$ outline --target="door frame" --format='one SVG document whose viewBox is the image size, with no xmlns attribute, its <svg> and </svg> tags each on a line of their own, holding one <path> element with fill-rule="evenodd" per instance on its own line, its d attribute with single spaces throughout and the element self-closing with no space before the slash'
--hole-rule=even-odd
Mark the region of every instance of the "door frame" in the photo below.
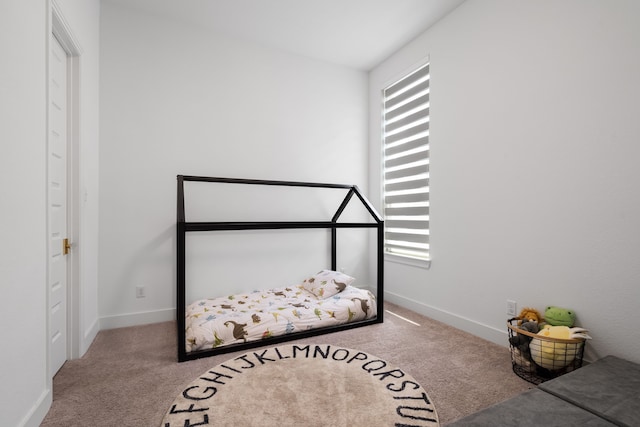
<svg viewBox="0 0 640 427">
<path fill-rule="evenodd" d="M 49 102 L 49 53 L 52 34 L 56 38 L 67 54 L 67 164 L 67 236 L 72 244 L 72 248 L 68 256 L 67 265 L 67 360 L 80 357 L 80 308 L 80 258 L 79 254 L 80 240 L 80 205 L 79 176 L 80 164 L 79 160 L 80 144 L 80 110 L 79 106 L 80 94 L 80 58 L 82 51 L 80 46 L 62 12 L 55 0 L 51 0 L 50 17 L 50 29 L 47 33 L 47 106 Z M 52 378 L 54 374 L 50 365 L 51 350 L 48 337 L 47 342 L 47 351 L 48 377 Z M 49 294 L 47 289 L 47 331 L 50 331 L 49 307 L 48 298 Z M 49 269 L 49 261 L 47 256 L 47 269 Z"/>
</svg>

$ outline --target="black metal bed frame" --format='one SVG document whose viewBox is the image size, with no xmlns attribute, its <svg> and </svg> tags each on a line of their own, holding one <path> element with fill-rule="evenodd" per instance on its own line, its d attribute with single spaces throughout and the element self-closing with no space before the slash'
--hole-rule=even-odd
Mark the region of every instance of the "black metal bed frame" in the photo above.
<svg viewBox="0 0 640 427">
<path fill-rule="evenodd" d="M 245 179 L 177 175 L 177 306 L 178 358 L 179 362 L 241 350 L 349 329 L 383 322 L 383 241 L 384 233 L 383 220 L 370 203 L 362 194 L 356 185 L 329 184 L 301 182 Z M 186 233 L 204 231 L 286 229 L 331 229 L 331 269 L 336 271 L 337 257 L 337 228 L 377 228 L 377 313 L 376 318 L 352 323 L 297 332 L 267 339 L 223 346 L 211 349 L 186 352 L 185 316 L 186 312 Z M 305 221 L 293 222 L 289 221 L 275 222 L 185 222 L 184 181 L 236 184 L 344 189 L 349 191 L 330 221 Z M 341 223 L 337 221 L 355 194 L 375 222 L 357 222 Z"/>
</svg>

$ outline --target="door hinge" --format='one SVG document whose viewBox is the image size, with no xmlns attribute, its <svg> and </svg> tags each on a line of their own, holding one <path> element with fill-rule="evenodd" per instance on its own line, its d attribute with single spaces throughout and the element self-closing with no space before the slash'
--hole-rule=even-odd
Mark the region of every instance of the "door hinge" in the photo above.
<svg viewBox="0 0 640 427">
<path fill-rule="evenodd" d="M 63 241 L 63 255 L 65 255 L 69 254 L 71 247 L 71 245 L 68 238 L 64 238 Z"/>
</svg>

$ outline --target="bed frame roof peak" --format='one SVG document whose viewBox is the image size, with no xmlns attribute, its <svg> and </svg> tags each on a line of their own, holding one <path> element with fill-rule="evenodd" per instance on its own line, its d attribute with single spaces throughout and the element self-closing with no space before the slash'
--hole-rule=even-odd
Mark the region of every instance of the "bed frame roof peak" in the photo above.
<svg viewBox="0 0 640 427">
<path fill-rule="evenodd" d="M 264 228 L 268 229 L 279 228 L 324 228 L 333 226 L 344 227 L 367 227 L 366 223 L 336 223 L 354 195 L 358 198 L 371 217 L 375 224 L 382 224 L 383 220 L 381 216 L 359 189 L 357 185 L 292 181 L 250 179 L 177 175 L 178 189 L 177 223 L 184 223 L 187 231 L 206 231 L 224 229 L 257 229 Z M 278 222 L 189 222 L 185 221 L 184 181 L 232 184 L 257 185 L 291 187 L 323 188 L 332 189 L 343 189 L 349 190 L 330 221 Z"/>
</svg>

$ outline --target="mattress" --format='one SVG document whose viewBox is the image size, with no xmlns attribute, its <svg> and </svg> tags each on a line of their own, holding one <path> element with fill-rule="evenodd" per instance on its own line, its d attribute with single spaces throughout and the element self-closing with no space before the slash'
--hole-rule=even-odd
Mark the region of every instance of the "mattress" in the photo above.
<svg viewBox="0 0 640 427">
<path fill-rule="evenodd" d="M 333 326 L 375 318 L 378 314 L 375 296 L 370 291 L 349 285 L 339 287 L 340 291 L 332 295 L 315 294 L 304 284 L 196 301 L 186 307 L 186 352 L 215 348 L 227 345 L 267 339 L 271 337 L 313 329 Z"/>
</svg>

